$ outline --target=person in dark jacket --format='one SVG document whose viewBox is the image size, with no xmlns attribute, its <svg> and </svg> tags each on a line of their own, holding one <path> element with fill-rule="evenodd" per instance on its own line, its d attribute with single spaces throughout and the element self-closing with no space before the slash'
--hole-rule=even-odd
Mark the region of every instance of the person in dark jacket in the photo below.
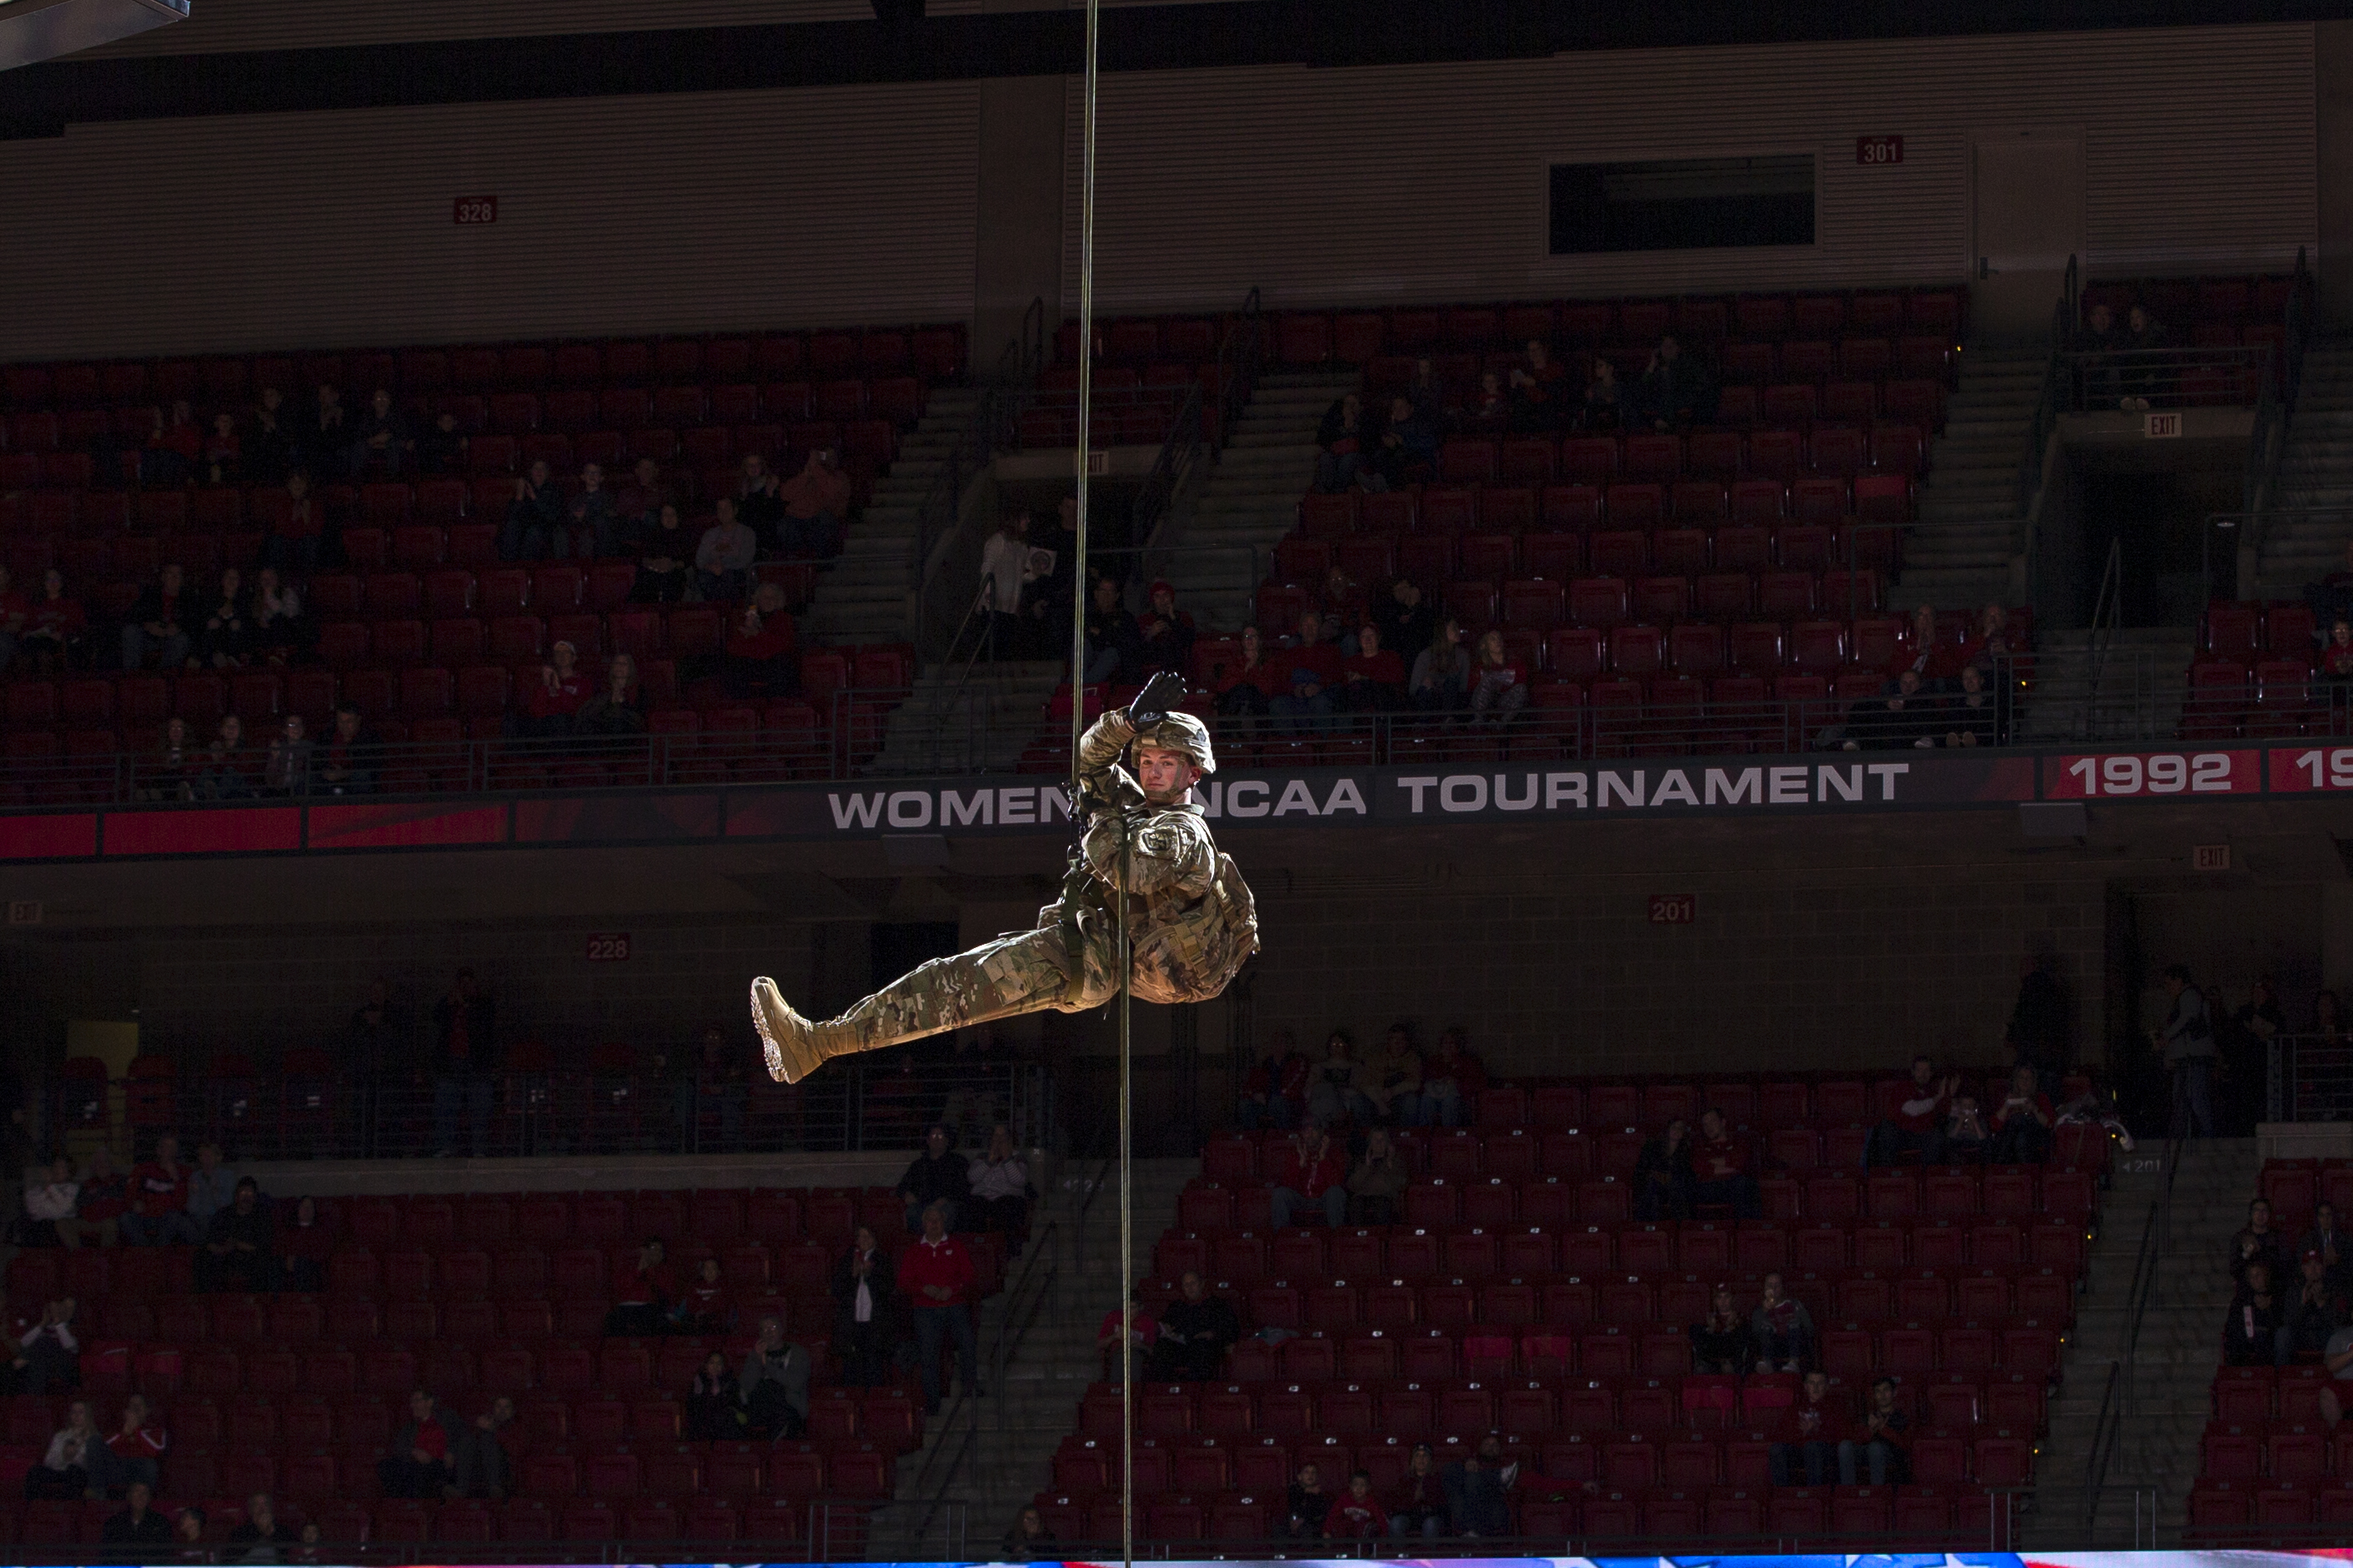
<svg viewBox="0 0 2353 1568">
<path fill-rule="evenodd" d="M 139 1545 L 168 1542 L 172 1538 L 172 1525 L 165 1516 L 152 1508 L 152 1488 L 144 1481 L 132 1481 L 126 1491 L 126 1507 L 107 1518 L 102 1527 L 101 1542 L 108 1545 Z"/>
<path fill-rule="evenodd" d="M 1113 578 L 1098 578 L 1092 588 L 1085 620 L 1086 663 L 1082 679 L 1088 685 L 1141 680 L 1143 648 L 1141 631 L 1135 617 L 1122 605 L 1120 586 Z"/>
<path fill-rule="evenodd" d="M 276 1518 L 273 1500 L 267 1492 L 256 1492 L 248 1500 L 245 1521 L 230 1531 L 227 1539 L 228 1544 L 240 1547 L 267 1548 L 291 1543 L 296 1538 L 295 1531 Z M 254 1550 L 243 1554 L 247 1562 L 275 1561 L 275 1553 L 263 1550 Z"/>
<path fill-rule="evenodd" d="M 1673 336 L 1662 337 L 1636 391 L 1641 416 L 1656 430 L 1666 431 L 1707 422 L 1715 416 L 1715 391 L 1712 379 L 1694 357 L 1684 354 Z"/>
<path fill-rule="evenodd" d="M 869 1226 L 859 1226 L 850 1247 L 834 1264 L 829 1289 L 838 1311 L 834 1343 L 844 1358 L 846 1382 L 858 1386 L 876 1386 L 888 1381 L 892 1351 L 896 1342 L 899 1305 L 894 1260 L 880 1248 L 875 1234 Z"/>
<path fill-rule="evenodd" d="M 1318 427 L 1317 443 L 1319 447 L 1314 481 L 1317 490 L 1332 494 L 1345 490 L 1375 459 L 1374 438 L 1358 394 L 1351 392 L 1331 404 Z"/>
<path fill-rule="evenodd" d="M 1150 1375 L 1154 1381 L 1210 1381 L 1219 1374 L 1227 1350 L 1240 1338 L 1240 1322 L 1231 1301 L 1208 1294 L 1199 1273 L 1187 1269 L 1180 1277 L 1180 1296 L 1159 1312 L 1160 1336 L 1153 1351 Z"/>
<path fill-rule="evenodd" d="M 459 1432 L 452 1465 L 453 1483 L 461 1497 L 501 1501 L 514 1490 L 515 1469 L 507 1444 L 516 1413 L 512 1399 L 501 1394 L 470 1426 Z"/>
<path fill-rule="evenodd" d="M 2292 1359 L 2294 1345 L 2285 1301 L 2274 1287 L 2272 1270 L 2264 1262 L 2253 1262 L 2245 1268 L 2242 1284 L 2231 1303 L 2226 1319 L 2223 1340 L 2223 1364 L 2233 1367 L 2286 1364 Z"/>
<path fill-rule="evenodd" d="M 215 1215 L 195 1260 L 197 1289 L 257 1294 L 269 1292 L 275 1287 L 274 1226 L 270 1215 L 260 1204 L 257 1183 L 250 1176 L 238 1180 L 231 1204 Z"/>
<path fill-rule="evenodd" d="M 897 1188 L 905 1205 L 904 1218 L 908 1235 L 921 1234 L 923 1211 L 935 1202 L 944 1206 L 948 1230 L 955 1230 L 960 1209 L 970 1193 L 966 1162 L 954 1152 L 946 1126 L 934 1124 L 927 1132 L 924 1150 L 912 1162 Z"/>
<path fill-rule="evenodd" d="M 685 1413 L 686 1438 L 697 1442 L 740 1441 L 748 1433 L 748 1420 L 736 1375 L 728 1369 L 725 1352 L 714 1349 L 706 1356 L 688 1392 Z"/>
<path fill-rule="evenodd" d="M 434 1149 L 442 1156 L 455 1152 L 457 1116 L 462 1102 L 469 1111 L 471 1152 L 476 1158 L 487 1155 L 495 1074 L 498 1068 L 494 999 L 477 986 L 474 971 L 465 967 L 457 973 L 451 992 L 438 1002 L 434 1008 L 435 1050 Z"/>
<path fill-rule="evenodd" d="M 456 1481 L 454 1453 L 459 1441 L 430 1393 L 419 1388 L 409 1395 L 409 1419 L 397 1433 L 390 1450 L 379 1463 L 379 1483 L 385 1498 L 438 1500 Z"/>
<path fill-rule="evenodd" d="M 516 479 L 514 494 L 495 545 L 501 560 L 511 562 L 540 559 L 547 555 L 553 542 L 561 539 L 567 521 L 565 501 L 545 460 L 534 460 L 524 476 Z"/>
<path fill-rule="evenodd" d="M 1646 1221 L 1689 1218 L 1692 1213 L 1694 1178 L 1690 1163 L 1690 1125 L 1684 1119 L 1675 1117 L 1659 1135 L 1649 1140 L 1640 1152 L 1634 1174 L 1633 1207 L 1637 1217 Z"/>
<path fill-rule="evenodd" d="M 1691 1326 L 1688 1336 L 1693 1349 L 1694 1370 L 1702 1374 L 1746 1375 L 1759 1359 L 1759 1351 L 1748 1317 L 1737 1310 L 1730 1286 L 1720 1284 L 1714 1289 L 1710 1313 L 1703 1322 Z"/>
</svg>

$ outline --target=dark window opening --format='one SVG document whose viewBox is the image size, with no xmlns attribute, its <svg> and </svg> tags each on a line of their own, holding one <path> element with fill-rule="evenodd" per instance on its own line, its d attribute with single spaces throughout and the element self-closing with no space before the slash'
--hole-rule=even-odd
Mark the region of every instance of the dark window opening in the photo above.
<svg viewBox="0 0 2353 1568">
<path fill-rule="evenodd" d="M 1550 252 L 1555 255 L 1622 251 L 1813 245 L 1815 238 L 1815 161 L 1811 153 L 1755 157 L 1554 165 L 1550 169 Z"/>
</svg>

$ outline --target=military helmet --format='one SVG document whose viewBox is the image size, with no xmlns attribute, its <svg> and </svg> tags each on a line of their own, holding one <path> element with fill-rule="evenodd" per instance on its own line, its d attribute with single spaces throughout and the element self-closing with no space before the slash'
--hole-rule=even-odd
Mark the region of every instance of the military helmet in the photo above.
<svg viewBox="0 0 2353 1568">
<path fill-rule="evenodd" d="M 1147 744 L 1184 754 L 1205 773 L 1214 773 L 1217 767 L 1209 732 L 1205 724 L 1194 714 L 1173 710 L 1156 722 L 1137 731 L 1135 743 Z"/>
</svg>

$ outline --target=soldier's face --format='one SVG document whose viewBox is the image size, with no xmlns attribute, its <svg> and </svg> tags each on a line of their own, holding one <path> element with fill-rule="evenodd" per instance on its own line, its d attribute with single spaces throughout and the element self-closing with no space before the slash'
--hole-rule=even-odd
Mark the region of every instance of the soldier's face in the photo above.
<svg viewBox="0 0 2353 1568">
<path fill-rule="evenodd" d="M 1138 747 L 1136 761 L 1137 780 L 1147 795 L 1156 799 L 1172 799 L 1185 793 L 1201 776 L 1200 771 L 1184 753 L 1155 746 Z"/>
</svg>

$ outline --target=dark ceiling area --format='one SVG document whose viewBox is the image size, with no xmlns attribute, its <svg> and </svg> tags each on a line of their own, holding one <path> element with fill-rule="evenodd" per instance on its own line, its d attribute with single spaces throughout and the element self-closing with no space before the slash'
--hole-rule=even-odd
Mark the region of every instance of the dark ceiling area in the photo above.
<svg viewBox="0 0 2353 1568">
<path fill-rule="evenodd" d="M 424 42 L 248 53 L 50 62 L 0 78 L 0 136 L 52 136 L 75 122 L 534 99 L 957 79 L 1068 73 L 1082 68 L 1084 16 L 1068 9 L 923 18 L 904 1 L 878 7 L 889 20 Z M 1991 0 L 1925 5 L 1916 0 L 1695 0 L 1639 7 L 1563 0 L 1229 0 L 1223 4 L 1123 6 L 1102 15 L 1101 65 L 1110 72 L 1283 65 L 1340 67 L 1535 58 L 1576 51 L 2319 20 L 2353 16 L 2353 0 Z"/>
</svg>

